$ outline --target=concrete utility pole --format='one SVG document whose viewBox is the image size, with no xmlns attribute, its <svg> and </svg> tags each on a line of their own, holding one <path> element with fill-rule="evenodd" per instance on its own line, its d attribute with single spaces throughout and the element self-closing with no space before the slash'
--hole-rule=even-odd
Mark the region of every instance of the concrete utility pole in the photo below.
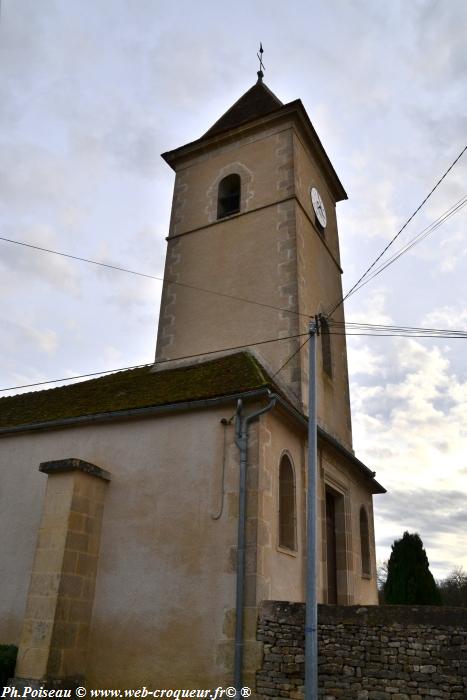
<svg viewBox="0 0 467 700">
<path fill-rule="evenodd" d="M 318 700 L 318 650 L 317 627 L 317 565 L 317 549 L 316 545 L 317 535 L 317 438 L 316 393 L 316 337 L 319 330 L 319 320 L 317 316 L 309 323 L 309 387 L 308 416 L 308 468 L 307 491 L 307 542 L 306 603 L 305 636 L 305 700 Z"/>
</svg>

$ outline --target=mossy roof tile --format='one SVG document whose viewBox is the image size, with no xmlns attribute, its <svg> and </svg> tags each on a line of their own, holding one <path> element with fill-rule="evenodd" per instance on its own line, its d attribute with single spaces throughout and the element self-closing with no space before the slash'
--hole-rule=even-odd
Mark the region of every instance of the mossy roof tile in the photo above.
<svg viewBox="0 0 467 700">
<path fill-rule="evenodd" d="M 119 372 L 75 384 L 35 392 L 0 398 L 0 431 L 8 434 L 10 430 L 21 430 L 58 421 L 136 409 L 140 409 L 241 394 L 252 391 L 269 388 L 276 394 L 282 393 L 259 362 L 249 352 L 241 352 L 208 361 L 167 370 L 152 371 L 152 365 Z M 340 451 L 371 482 L 373 493 L 384 493 L 385 489 L 374 480 L 374 474 L 333 438 L 318 427 L 318 436 Z M 286 400 L 291 410 L 291 404 Z"/>
<path fill-rule="evenodd" d="M 275 388 L 273 383 L 253 356 L 245 351 L 205 362 L 167 370 L 151 371 L 152 365 L 125 371 L 74 384 L 36 392 L 0 398 L 0 428 L 8 428 L 16 426 L 139 408 L 219 397 L 267 387 Z"/>
</svg>

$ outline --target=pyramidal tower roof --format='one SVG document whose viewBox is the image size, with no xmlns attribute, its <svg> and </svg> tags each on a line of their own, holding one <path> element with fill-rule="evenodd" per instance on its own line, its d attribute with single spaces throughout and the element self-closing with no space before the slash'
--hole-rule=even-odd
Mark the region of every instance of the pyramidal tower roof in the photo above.
<svg viewBox="0 0 467 700">
<path fill-rule="evenodd" d="M 201 138 L 214 136 L 222 132 L 239 126 L 254 119 L 264 116 L 281 108 L 283 104 L 271 90 L 263 83 L 261 71 L 258 74 L 258 81 L 233 104 L 215 123 Z"/>
<path fill-rule="evenodd" d="M 289 117 L 294 120 L 298 128 L 302 130 L 303 135 L 328 177 L 330 185 L 334 192 L 337 201 L 347 199 L 347 195 L 334 169 L 300 99 L 284 104 L 263 82 L 263 72 L 258 70 L 258 81 L 248 90 L 199 138 L 189 143 L 162 154 L 162 158 L 176 171 L 177 164 L 187 157 L 210 146 L 217 147 L 219 141 L 228 136 L 230 131 L 240 128 L 247 128 L 248 123 L 254 125 L 263 119 L 267 122 Z"/>
</svg>

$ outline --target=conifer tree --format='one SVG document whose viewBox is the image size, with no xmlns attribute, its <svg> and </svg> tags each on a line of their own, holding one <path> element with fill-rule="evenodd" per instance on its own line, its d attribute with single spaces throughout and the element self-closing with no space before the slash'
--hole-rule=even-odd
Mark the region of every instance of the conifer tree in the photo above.
<svg viewBox="0 0 467 700">
<path fill-rule="evenodd" d="M 392 552 L 388 564 L 388 574 L 384 589 L 384 598 L 386 603 L 391 604 L 441 605 L 441 596 L 434 579 L 429 569 L 429 562 L 420 537 L 417 533 L 410 533 L 406 531 L 401 540 L 396 540 L 392 546 Z"/>
</svg>

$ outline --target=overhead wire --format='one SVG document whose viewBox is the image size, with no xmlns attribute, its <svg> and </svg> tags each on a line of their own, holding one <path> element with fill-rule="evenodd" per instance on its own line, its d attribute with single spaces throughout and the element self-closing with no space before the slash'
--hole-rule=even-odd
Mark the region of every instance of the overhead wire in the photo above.
<svg viewBox="0 0 467 700">
<path fill-rule="evenodd" d="M 367 276 L 432 195 L 462 156 L 467 149 L 466 145 L 436 183 L 425 198 L 363 274 L 344 296 L 333 307 L 326 315 L 329 320 L 337 308 L 353 293 L 357 291 L 379 274 L 402 255 L 441 225 L 444 221 L 462 208 L 467 202 L 467 196 L 460 200 L 428 227 L 418 234 L 401 249 L 374 271 L 370 278 L 364 281 Z M 164 277 L 144 273 L 120 266 L 74 255 L 32 244 L 0 236 L 0 240 L 9 243 L 83 262 L 106 268 L 164 282 Z M 297 311 L 220 292 L 165 278 L 167 283 L 244 302 L 283 312 L 305 317 L 309 319 L 312 316 Z M 4 391 L 23 388 L 73 379 L 73 377 L 8 388 L 0 390 Z M 309 340 L 309 336 L 277 371 L 273 376 L 277 376 Z M 74 378 L 81 378 L 98 374 L 105 374 L 101 372 L 78 376 Z M 275 339 L 267 342 L 274 342 L 281 339 Z"/>
<path fill-rule="evenodd" d="M 443 224 L 446 220 L 459 211 L 467 204 L 467 194 L 459 201 L 412 239 L 402 248 L 375 270 L 368 280 L 363 281 L 367 274 L 395 240 L 411 219 L 407 221 L 381 254 L 359 280 L 340 301 L 327 315 L 331 316 L 341 303 L 385 269 L 407 251 Z M 71 254 L 3 236 L 0 236 L 0 241 L 21 246 L 29 249 L 51 254 L 81 262 L 145 278 L 164 282 L 164 277 L 135 270 L 126 267 Z M 306 313 L 230 294 L 166 278 L 166 282 L 170 284 L 250 304 L 310 319 L 311 315 Z M 441 178 L 417 210 L 418 211 L 443 179 Z M 443 177 L 447 174 L 466 149 L 465 148 L 448 170 Z M 411 218 L 415 215 L 415 211 Z"/>
<path fill-rule="evenodd" d="M 327 333 L 337 335 L 365 335 L 375 337 L 416 337 L 458 339 L 467 339 L 467 330 L 442 329 L 404 326 L 350 322 L 341 322 L 330 320 L 328 322 L 329 328 Z M 83 374 L 2 388 L 1 392 L 81 379 L 94 376 L 102 376 L 117 372 L 158 365 L 230 351 L 307 336 L 305 340 L 272 376 L 273 380 L 302 349 L 310 339 L 308 332 L 240 345 L 217 349 L 170 359 L 157 360 L 153 362 L 140 364 Z"/>
<path fill-rule="evenodd" d="M 169 359 L 157 360 L 153 362 L 118 368 L 60 378 L 3 388 L 0 389 L 1 392 L 38 386 L 72 380 L 81 379 L 93 376 L 111 374 L 111 373 L 164 364 L 189 359 L 193 359 L 208 355 L 262 345 L 275 342 L 298 338 L 309 334 L 305 333 L 301 333 L 283 337 L 264 340 L 241 345 L 227 347 L 178 357 Z"/>
<path fill-rule="evenodd" d="M 456 339 L 463 339 L 467 338 L 467 330 L 442 329 L 391 325 L 350 322 L 341 322 L 328 320 L 329 332 L 333 334 L 350 335 L 359 335 L 413 337 L 443 338 Z"/>
<path fill-rule="evenodd" d="M 460 159 L 467 149 L 467 144 L 457 156 L 447 169 L 438 180 L 423 200 L 389 242 L 356 282 L 349 290 L 332 308 L 327 314 L 327 316 L 331 316 L 339 306 L 343 304 L 344 302 L 360 284 L 369 273 L 375 266 L 402 233 L 443 181 L 452 169 Z"/>
<path fill-rule="evenodd" d="M 305 334 L 301 334 L 303 335 L 307 335 L 308 336 L 304 342 L 295 350 L 281 366 L 273 375 L 272 378 L 273 379 L 283 370 L 296 355 L 300 353 L 304 346 L 309 342 L 310 338 L 309 332 Z"/>
<path fill-rule="evenodd" d="M 467 195 L 465 195 L 428 226 L 407 242 L 404 246 L 400 248 L 387 260 L 378 267 L 366 278 L 348 294 L 347 299 L 376 277 L 403 255 L 435 231 L 450 218 L 463 209 L 467 204 Z"/>
<path fill-rule="evenodd" d="M 387 337 L 423 338 L 440 339 L 467 339 L 467 330 L 440 329 L 392 325 L 344 322 L 335 321 L 332 319 L 326 319 L 328 327 L 326 331 L 329 335 L 354 336 Z M 310 338 L 310 335 L 300 346 L 286 361 L 273 376 L 273 380 L 306 344 Z"/>
<path fill-rule="evenodd" d="M 435 338 L 454 339 L 463 339 L 467 338 L 467 333 L 464 335 L 452 334 L 454 335 L 446 334 L 442 335 L 425 333 L 421 334 L 410 334 L 402 332 L 390 332 L 386 333 L 382 332 L 378 333 L 366 332 L 357 332 L 330 331 L 329 335 L 345 335 L 346 337 L 353 336 L 385 337 L 397 337 L 430 338 L 437 339 Z"/>
<path fill-rule="evenodd" d="M 0 241 L 21 246 L 35 250 L 98 266 L 105 268 L 159 281 L 163 281 L 164 277 L 133 270 L 125 267 L 70 254 L 60 251 L 21 241 L 0 236 Z M 193 290 L 203 292 L 230 299 L 283 312 L 302 317 L 309 318 L 307 314 L 294 310 L 288 309 L 263 302 L 255 301 L 247 298 L 229 294 L 190 284 L 173 280 L 169 278 L 165 278 L 167 283 Z"/>
</svg>

